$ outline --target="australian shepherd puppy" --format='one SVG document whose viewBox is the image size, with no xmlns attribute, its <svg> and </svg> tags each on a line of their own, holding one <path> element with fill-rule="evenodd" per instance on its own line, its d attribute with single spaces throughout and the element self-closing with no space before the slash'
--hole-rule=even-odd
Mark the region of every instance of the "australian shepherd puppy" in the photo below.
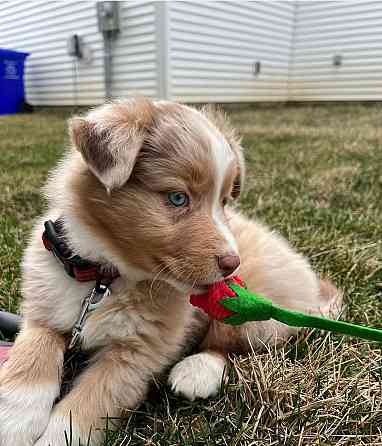
<svg viewBox="0 0 382 446">
<path fill-rule="evenodd" d="M 124 409 L 132 409 L 141 403 L 153 378 L 171 366 L 168 381 L 173 391 L 190 399 L 210 397 L 218 391 L 229 352 L 247 352 L 250 348 L 285 340 L 297 331 L 274 321 L 255 322 L 234 327 L 211 321 L 189 304 L 190 294 L 204 291 L 208 285 L 238 272 L 249 288 L 288 308 L 327 315 L 339 298 L 336 288 L 318 278 L 305 258 L 293 251 L 286 241 L 258 222 L 249 220 L 228 205 L 240 196 L 244 175 L 243 151 L 238 138 L 223 116 L 209 110 L 198 111 L 190 107 L 170 102 L 137 99 L 106 104 L 68 122 L 73 147 L 52 173 L 45 189 L 49 205 L 48 211 L 35 227 L 23 261 L 23 325 L 8 360 L 0 370 L 0 446 L 65 446 L 70 433 L 73 444 L 86 443 L 90 434 L 92 445 L 100 445 L 106 417 L 119 417 Z M 85 259 L 118 271 L 120 276 L 111 283 L 111 292 L 86 319 L 80 339 L 80 349 L 93 353 L 93 358 L 74 383 L 70 391 L 58 403 L 63 367 L 63 358 L 71 332 L 81 310 L 82 301 L 95 284 L 76 281 L 65 273 L 64 268 L 44 246 L 41 240 L 44 220 L 62 220 L 65 239 L 73 253 Z M 184 350 L 195 339 L 200 339 L 196 353 L 184 358 Z"/>
</svg>

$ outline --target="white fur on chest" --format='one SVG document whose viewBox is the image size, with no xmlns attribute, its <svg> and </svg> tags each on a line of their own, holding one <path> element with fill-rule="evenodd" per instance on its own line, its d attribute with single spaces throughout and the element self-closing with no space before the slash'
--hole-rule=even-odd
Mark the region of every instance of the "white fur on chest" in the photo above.
<svg viewBox="0 0 382 446">
<path fill-rule="evenodd" d="M 99 304 L 97 309 L 89 313 L 85 321 L 80 338 L 81 345 L 84 350 L 98 348 L 114 341 L 127 342 L 139 336 L 145 324 L 145 322 L 133 306 L 122 305 L 118 305 L 118 297 L 112 294 L 104 298 Z"/>
</svg>

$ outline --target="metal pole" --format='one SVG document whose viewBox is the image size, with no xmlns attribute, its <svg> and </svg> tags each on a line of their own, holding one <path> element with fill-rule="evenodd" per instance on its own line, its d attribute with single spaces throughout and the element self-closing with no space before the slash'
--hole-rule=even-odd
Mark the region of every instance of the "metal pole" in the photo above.
<svg viewBox="0 0 382 446">
<path fill-rule="evenodd" d="M 111 32 L 103 32 L 104 44 L 104 73 L 105 81 L 104 79 L 105 87 L 105 99 L 108 100 L 111 98 L 112 94 L 111 90 L 112 86 L 112 41 L 113 37 Z"/>
</svg>

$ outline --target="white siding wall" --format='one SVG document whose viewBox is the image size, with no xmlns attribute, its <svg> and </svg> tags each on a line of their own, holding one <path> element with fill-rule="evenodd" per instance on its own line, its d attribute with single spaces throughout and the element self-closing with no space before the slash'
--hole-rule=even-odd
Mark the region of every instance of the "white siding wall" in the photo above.
<svg viewBox="0 0 382 446">
<path fill-rule="evenodd" d="M 382 1 L 267 1 L 158 2 L 150 1 L 125 1 L 120 3 L 121 32 L 114 44 L 112 94 L 116 97 L 139 93 L 152 97 L 166 97 L 185 102 L 219 102 L 288 100 L 382 100 Z M 26 65 L 26 86 L 27 100 L 36 105 L 84 105 L 101 103 L 104 99 L 103 41 L 97 25 L 95 1 L 73 1 L 13 0 L 0 3 L 0 47 L 14 49 L 31 53 Z M 67 38 L 78 33 L 92 53 L 92 63 L 77 62 L 77 87 L 74 81 L 73 59 L 67 55 Z M 333 55 L 342 55 L 343 65 L 337 68 L 333 64 Z M 261 61 L 261 72 L 256 77 L 253 73 L 254 61 Z"/>
<path fill-rule="evenodd" d="M 290 100 L 382 100 L 382 1 L 347 1 L 315 2 L 301 1 L 297 2 L 296 29 L 294 39 L 290 88 Z M 343 56 L 343 64 L 339 67 L 332 66 L 333 57 L 336 53 Z"/>
<path fill-rule="evenodd" d="M 159 86 L 158 42 L 157 35 L 156 18 L 158 6 L 155 2 L 139 1 L 127 1 L 125 2 L 120 2 L 120 21 L 121 31 L 113 46 L 112 91 L 112 96 L 116 97 L 127 96 L 138 93 L 150 97 L 157 97 L 160 95 L 158 90 Z"/>
<path fill-rule="evenodd" d="M 168 2 L 170 79 L 169 92 L 173 99 L 188 102 L 256 101 L 285 100 L 287 95 L 288 68 L 292 37 L 295 2 L 261 1 L 219 2 Z M 261 73 L 255 77 L 253 73 L 253 64 L 256 60 L 261 62 Z"/>
<path fill-rule="evenodd" d="M 15 0 L 0 3 L 0 47 L 30 52 L 31 56 L 27 60 L 25 78 L 27 100 L 36 105 L 55 105 L 94 104 L 104 101 L 103 53 L 103 46 L 102 37 L 97 28 L 96 7 L 93 1 L 83 2 L 73 1 L 55 2 Z M 88 64 L 78 63 L 78 88 L 74 88 L 73 77 L 73 59 L 67 55 L 67 38 L 73 34 L 78 34 L 83 37 L 85 43 L 92 51 L 92 63 Z"/>
</svg>

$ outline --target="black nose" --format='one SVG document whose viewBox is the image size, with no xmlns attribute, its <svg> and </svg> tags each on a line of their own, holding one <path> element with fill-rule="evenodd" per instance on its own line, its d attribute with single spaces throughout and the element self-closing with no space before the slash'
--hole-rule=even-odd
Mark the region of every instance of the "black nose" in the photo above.
<svg viewBox="0 0 382 446">
<path fill-rule="evenodd" d="M 233 273 L 239 266 L 240 264 L 240 257 L 236 255 L 225 255 L 223 256 L 218 256 L 218 265 L 223 274 L 224 277 L 226 277 Z"/>
</svg>

